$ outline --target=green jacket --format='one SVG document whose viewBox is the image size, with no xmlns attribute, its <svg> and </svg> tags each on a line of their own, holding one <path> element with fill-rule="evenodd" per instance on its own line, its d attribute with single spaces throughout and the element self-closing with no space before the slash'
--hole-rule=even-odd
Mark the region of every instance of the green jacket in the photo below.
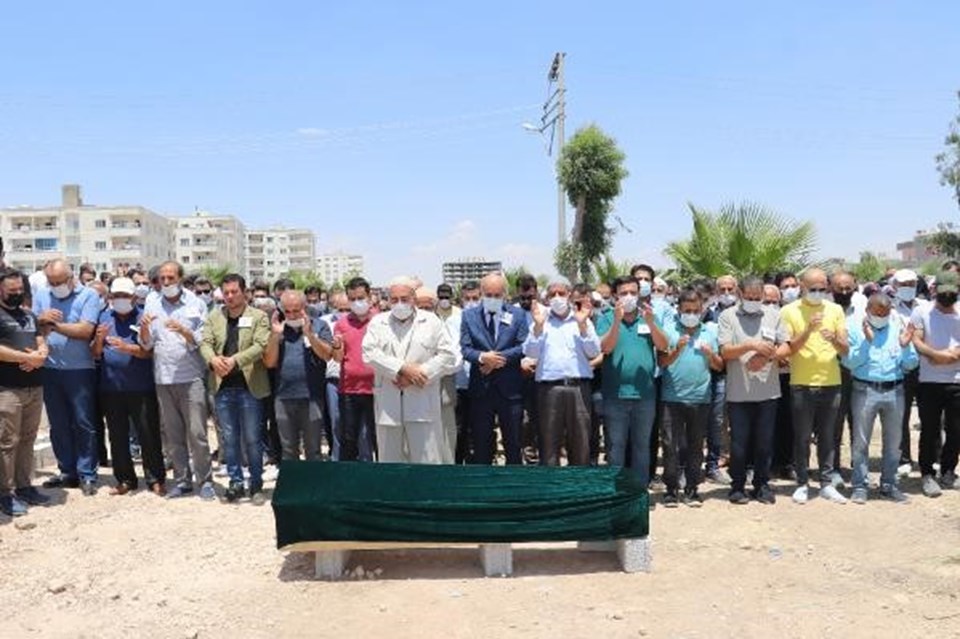
<svg viewBox="0 0 960 639">
<path fill-rule="evenodd" d="M 263 362 L 263 355 L 266 349 L 270 334 L 269 320 L 264 312 L 248 305 L 240 319 L 238 350 L 234 357 L 245 378 L 249 390 L 258 400 L 267 397 L 271 391 L 267 370 Z M 200 352 L 208 367 L 215 356 L 222 355 L 227 336 L 227 312 L 225 308 L 216 308 L 209 313 L 203 329 L 203 341 L 200 347 Z M 216 392 L 219 388 L 221 379 L 210 370 L 211 388 Z"/>
</svg>

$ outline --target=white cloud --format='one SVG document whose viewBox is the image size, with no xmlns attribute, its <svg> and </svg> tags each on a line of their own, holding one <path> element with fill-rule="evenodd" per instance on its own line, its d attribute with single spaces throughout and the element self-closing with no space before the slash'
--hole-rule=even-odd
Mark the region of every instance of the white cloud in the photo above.
<svg viewBox="0 0 960 639">
<path fill-rule="evenodd" d="M 296 129 L 296 133 L 301 136 L 314 138 L 318 137 L 322 137 L 328 135 L 329 131 L 325 129 L 313 127 L 304 127 Z"/>
<path fill-rule="evenodd" d="M 433 256 L 449 258 L 463 255 L 463 251 L 468 251 L 472 255 L 476 255 L 478 240 L 477 225 L 470 219 L 458 221 L 443 237 L 437 240 L 412 246 L 412 251 L 415 255 L 424 256 Z"/>
</svg>

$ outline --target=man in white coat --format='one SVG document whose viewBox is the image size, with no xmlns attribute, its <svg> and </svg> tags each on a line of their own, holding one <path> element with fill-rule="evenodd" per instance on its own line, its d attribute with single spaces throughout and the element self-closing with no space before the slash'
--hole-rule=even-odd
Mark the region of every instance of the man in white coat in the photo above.
<svg viewBox="0 0 960 639">
<path fill-rule="evenodd" d="M 370 322 L 362 343 L 363 360 L 374 369 L 374 404 L 379 452 L 378 459 L 382 462 L 443 463 L 447 457 L 441 414 L 440 378 L 456 371 L 458 357 L 452 341 L 442 321 L 434 313 L 417 310 L 415 302 L 416 283 L 408 278 L 397 278 L 389 285 L 391 312 L 377 314 Z"/>
</svg>

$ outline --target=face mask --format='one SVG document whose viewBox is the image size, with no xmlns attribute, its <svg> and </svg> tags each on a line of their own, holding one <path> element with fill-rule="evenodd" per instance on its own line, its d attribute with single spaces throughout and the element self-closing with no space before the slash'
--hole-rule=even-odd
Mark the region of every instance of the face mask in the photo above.
<svg viewBox="0 0 960 639">
<path fill-rule="evenodd" d="M 654 301 L 661 301 L 665 302 L 666 298 L 665 294 L 661 293 L 653 293 L 651 296 L 651 300 Z"/>
<path fill-rule="evenodd" d="M 501 309 L 503 303 L 502 299 L 493 297 L 483 297 L 482 302 L 485 312 L 490 313 L 495 313 Z"/>
<path fill-rule="evenodd" d="M 71 291 L 69 285 L 65 283 L 60 285 L 52 287 L 50 289 L 53 296 L 59 299 L 65 299 L 70 295 Z"/>
<path fill-rule="evenodd" d="M 683 326 L 687 328 L 692 328 L 697 327 L 700 323 L 701 319 L 699 314 L 693 313 L 684 313 L 680 315 L 680 321 Z"/>
<path fill-rule="evenodd" d="M 569 310 L 569 300 L 565 297 L 558 296 L 551 298 L 550 303 L 551 311 L 556 315 L 561 316 L 565 315 Z"/>
<path fill-rule="evenodd" d="M 133 307 L 131 300 L 127 299 L 120 298 L 112 300 L 112 307 L 115 312 L 121 315 L 125 315 L 130 313 L 132 311 Z"/>
<path fill-rule="evenodd" d="M 410 304 L 404 303 L 396 303 L 391 309 L 391 313 L 398 321 L 404 321 L 410 318 L 414 314 L 414 309 Z"/>
<path fill-rule="evenodd" d="M 202 293 L 197 296 L 203 301 L 204 304 L 208 305 L 211 303 L 212 299 L 212 295 L 209 293 Z"/>
<path fill-rule="evenodd" d="M 446 298 L 438 299 L 438 308 L 445 310 L 449 310 L 451 306 L 451 300 Z"/>
<path fill-rule="evenodd" d="M 162 295 L 166 298 L 171 299 L 176 297 L 180 294 L 181 290 L 180 285 L 176 284 L 172 284 L 167 286 L 162 287 Z"/>
<path fill-rule="evenodd" d="M 737 299 L 735 295 L 731 293 L 722 294 L 718 299 L 719 306 L 728 307 L 733 306 L 736 302 Z"/>
<path fill-rule="evenodd" d="M 845 308 L 849 307 L 852 299 L 852 293 L 834 293 L 833 298 L 834 302 L 840 305 Z"/>
<path fill-rule="evenodd" d="M 763 308 L 763 302 L 759 300 L 743 300 L 742 305 L 743 311 L 748 314 L 758 314 L 762 312 Z"/>
<path fill-rule="evenodd" d="M 820 305 L 824 300 L 826 296 L 826 293 L 817 291 L 819 292 L 808 292 L 805 297 L 807 302 L 813 305 Z"/>
<path fill-rule="evenodd" d="M 943 293 L 937 293 L 936 298 L 937 303 L 944 307 L 952 307 L 956 302 L 958 298 L 958 294 L 955 292 L 947 292 Z"/>
<path fill-rule="evenodd" d="M 301 329 L 304 325 L 304 318 L 298 319 L 289 319 L 285 320 L 285 325 L 292 329 Z"/>
<path fill-rule="evenodd" d="M 150 291 L 150 287 L 146 284 L 140 284 L 135 287 L 135 294 L 138 298 L 142 299 L 146 298 Z"/>
<path fill-rule="evenodd" d="M 632 313 L 637 310 L 638 302 L 638 297 L 632 294 L 628 294 L 620 297 L 621 304 L 625 313 Z"/>
<path fill-rule="evenodd" d="M 652 291 L 652 284 L 647 281 L 639 281 L 639 295 L 642 299 L 650 296 Z"/>
<path fill-rule="evenodd" d="M 25 294 L 14 294 L 6 296 L 4 303 L 7 307 L 12 309 L 21 307 L 25 300 Z"/>
<path fill-rule="evenodd" d="M 327 312 L 328 310 L 328 303 L 323 301 L 321 301 L 316 303 L 316 308 L 317 306 L 318 311 L 321 315 Z"/>
<path fill-rule="evenodd" d="M 873 328 L 878 329 L 882 329 L 888 326 L 890 317 L 888 316 L 881 317 L 872 315 L 868 315 L 868 322 Z"/>
<path fill-rule="evenodd" d="M 791 286 L 783 288 L 781 293 L 784 304 L 789 303 L 796 301 L 799 297 L 799 288 L 795 286 Z"/>
<path fill-rule="evenodd" d="M 675 306 L 677 302 L 677 297 L 672 295 L 665 297 L 665 301 L 671 306 Z"/>
<path fill-rule="evenodd" d="M 466 311 L 467 310 L 478 307 L 481 303 L 479 300 L 471 300 L 464 303 L 463 307 Z"/>
<path fill-rule="evenodd" d="M 369 310 L 369 302 L 365 299 L 358 299 L 351 301 L 351 310 L 356 316 L 361 317 L 365 316 Z"/>
<path fill-rule="evenodd" d="M 907 303 L 911 302 L 916 298 L 917 292 L 915 287 L 901 287 L 896 289 L 896 294 L 897 298 Z"/>
</svg>

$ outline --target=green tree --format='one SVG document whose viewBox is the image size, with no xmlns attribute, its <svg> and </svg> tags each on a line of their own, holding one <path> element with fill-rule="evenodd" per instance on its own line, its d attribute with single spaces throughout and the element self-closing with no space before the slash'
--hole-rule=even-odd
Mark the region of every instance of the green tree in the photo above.
<svg viewBox="0 0 960 639">
<path fill-rule="evenodd" d="M 944 258 L 955 258 L 960 257 L 960 233 L 956 232 L 951 224 L 942 223 L 938 225 L 938 231 L 925 239 L 926 245 L 934 249 L 936 253 Z"/>
<path fill-rule="evenodd" d="M 877 282 L 884 276 L 889 264 L 873 253 L 868 251 L 860 252 L 859 262 L 852 266 L 851 270 L 859 282 Z"/>
<path fill-rule="evenodd" d="M 948 132 L 944 140 L 945 150 L 935 156 L 936 166 L 942 185 L 947 186 L 953 190 L 953 196 L 960 207 L 960 113 L 949 124 Z M 960 102 L 960 90 L 957 95 Z"/>
<path fill-rule="evenodd" d="M 593 267 L 593 271 L 596 276 L 596 282 L 609 283 L 621 276 L 629 274 L 631 266 L 630 261 L 616 261 L 609 253 L 605 253 L 601 259 L 596 261 Z"/>
<path fill-rule="evenodd" d="M 675 262 L 679 279 L 686 282 L 695 277 L 717 277 L 726 273 L 741 277 L 748 274 L 766 274 L 788 269 L 799 270 L 812 264 L 812 256 L 816 248 L 816 230 L 811 222 L 797 223 L 757 203 L 726 204 L 716 213 L 688 204 L 692 216 L 693 230 L 689 239 L 669 243 L 664 252 Z"/>
<path fill-rule="evenodd" d="M 200 270 L 200 274 L 205 277 L 216 287 L 220 286 L 225 276 L 234 272 L 232 265 L 217 266 L 205 266 Z"/>
<path fill-rule="evenodd" d="M 294 287 L 298 290 L 304 290 L 306 287 L 315 285 L 323 288 L 323 283 L 318 273 L 311 271 L 295 271 L 287 272 L 286 276 L 293 281 Z"/>
<path fill-rule="evenodd" d="M 576 280 L 578 274 L 585 280 L 589 278 L 590 265 L 601 257 L 609 249 L 614 230 L 606 224 L 615 199 L 620 194 L 622 181 L 629 175 L 624 167 L 625 155 L 618 147 L 615 140 L 607 135 L 596 125 L 592 124 L 577 131 L 574 135 L 562 148 L 557 164 L 558 178 L 576 212 L 571 238 L 558 246 L 555 263 L 559 271 L 572 280 Z"/>
</svg>

